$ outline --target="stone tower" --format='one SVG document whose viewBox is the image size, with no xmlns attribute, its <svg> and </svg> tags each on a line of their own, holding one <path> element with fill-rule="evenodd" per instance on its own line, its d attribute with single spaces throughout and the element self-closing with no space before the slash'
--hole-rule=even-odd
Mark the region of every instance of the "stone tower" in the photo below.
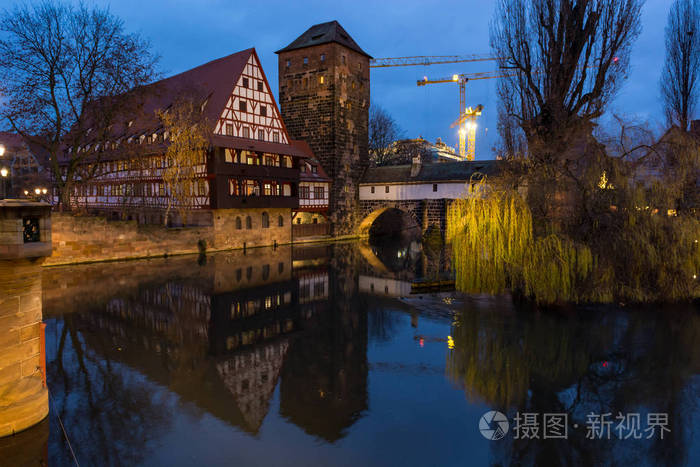
<svg viewBox="0 0 700 467">
<path fill-rule="evenodd" d="M 283 120 L 291 137 L 308 143 L 332 180 L 329 202 L 329 213 L 334 235 L 351 234 L 356 223 L 359 181 L 368 164 L 368 126 L 370 95 L 369 55 L 363 51 L 337 21 L 314 25 L 286 47 L 278 51 L 279 81 L 279 99 Z"/>
</svg>

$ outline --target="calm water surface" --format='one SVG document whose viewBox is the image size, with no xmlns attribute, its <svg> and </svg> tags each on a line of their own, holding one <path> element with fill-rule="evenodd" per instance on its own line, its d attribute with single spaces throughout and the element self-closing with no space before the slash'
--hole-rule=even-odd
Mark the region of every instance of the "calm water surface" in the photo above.
<svg viewBox="0 0 700 467">
<path fill-rule="evenodd" d="M 59 416 L 80 465 L 424 465 L 700 465 L 700 412 L 697 405 L 700 386 L 700 317 L 694 309 L 635 310 L 619 307 L 541 314 L 516 309 L 509 297 L 469 297 L 453 292 L 411 294 L 411 281 L 449 276 L 449 254 L 396 240 L 380 246 L 357 244 L 252 250 L 215 255 L 44 269 L 43 274 L 48 376 L 52 399 L 50 421 L 24 435 L 41 440 L 48 432 L 48 449 L 30 440 L 16 449 L 36 450 L 36 459 L 48 460 L 48 465 L 72 465 L 73 459 L 59 423 Z M 479 418 L 489 410 L 502 411 L 509 421 L 509 431 L 501 440 L 487 440 L 479 431 Z M 567 439 L 542 439 L 543 413 L 567 414 Z M 514 439 L 514 417 L 524 413 L 538 414 L 539 439 Z M 617 414 L 640 414 L 642 438 L 617 439 Z M 611 413 L 610 439 L 588 439 L 588 415 Z M 658 430 L 647 440 L 647 415 L 668 413 L 668 431 L 661 440 Z"/>
</svg>

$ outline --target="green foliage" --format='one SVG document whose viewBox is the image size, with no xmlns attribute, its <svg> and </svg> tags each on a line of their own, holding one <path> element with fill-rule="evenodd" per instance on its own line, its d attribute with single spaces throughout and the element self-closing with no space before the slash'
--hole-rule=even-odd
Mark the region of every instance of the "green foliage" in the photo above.
<svg viewBox="0 0 700 467">
<path fill-rule="evenodd" d="M 691 216 L 669 216 L 650 206 L 644 189 L 621 189 L 617 196 L 621 204 L 611 211 L 609 201 L 606 215 L 597 215 L 589 240 L 583 243 L 559 233 L 538 237 L 534 235 L 530 210 L 520 195 L 512 190 L 488 190 L 480 183 L 472 197 L 455 201 L 449 208 L 447 238 L 452 246 L 457 289 L 465 292 L 497 294 L 516 289 L 540 304 L 628 301 L 633 302 L 674 302 L 691 300 L 700 296 L 700 220 Z"/>
</svg>

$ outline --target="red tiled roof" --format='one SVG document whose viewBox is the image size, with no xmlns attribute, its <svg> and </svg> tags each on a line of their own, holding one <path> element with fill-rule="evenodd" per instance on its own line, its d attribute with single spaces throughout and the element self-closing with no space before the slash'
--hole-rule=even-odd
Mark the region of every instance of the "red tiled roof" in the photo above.
<svg viewBox="0 0 700 467">
<path fill-rule="evenodd" d="M 315 157 L 309 145 L 305 141 L 297 140 L 290 140 L 292 145 L 298 148 L 299 151 L 305 154 L 305 162 L 309 165 L 317 166 L 317 172 L 315 173 L 308 171 L 302 171 L 300 174 L 300 181 L 319 182 L 330 182 L 330 179 L 320 163 Z"/>
</svg>

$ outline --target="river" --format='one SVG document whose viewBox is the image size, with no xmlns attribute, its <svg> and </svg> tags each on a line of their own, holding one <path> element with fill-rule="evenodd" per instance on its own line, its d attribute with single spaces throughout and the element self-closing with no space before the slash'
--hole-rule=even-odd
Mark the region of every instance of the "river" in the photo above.
<svg viewBox="0 0 700 467">
<path fill-rule="evenodd" d="M 42 271 L 48 383 L 51 394 L 50 420 L 0 445 L 3 457 L 71 466 L 76 458 L 81 465 L 320 465 L 363 466 L 538 465 L 700 465 L 700 351 L 700 314 L 690 307 L 634 308 L 621 305 L 544 313 L 519 309 L 508 296 L 468 296 L 455 292 L 411 293 L 411 282 L 450 278 L 449 252 L 395 239 L 382 244 L 352 243 L 247 250 L 209 255 L 46 268 Z"/>
</svg>

